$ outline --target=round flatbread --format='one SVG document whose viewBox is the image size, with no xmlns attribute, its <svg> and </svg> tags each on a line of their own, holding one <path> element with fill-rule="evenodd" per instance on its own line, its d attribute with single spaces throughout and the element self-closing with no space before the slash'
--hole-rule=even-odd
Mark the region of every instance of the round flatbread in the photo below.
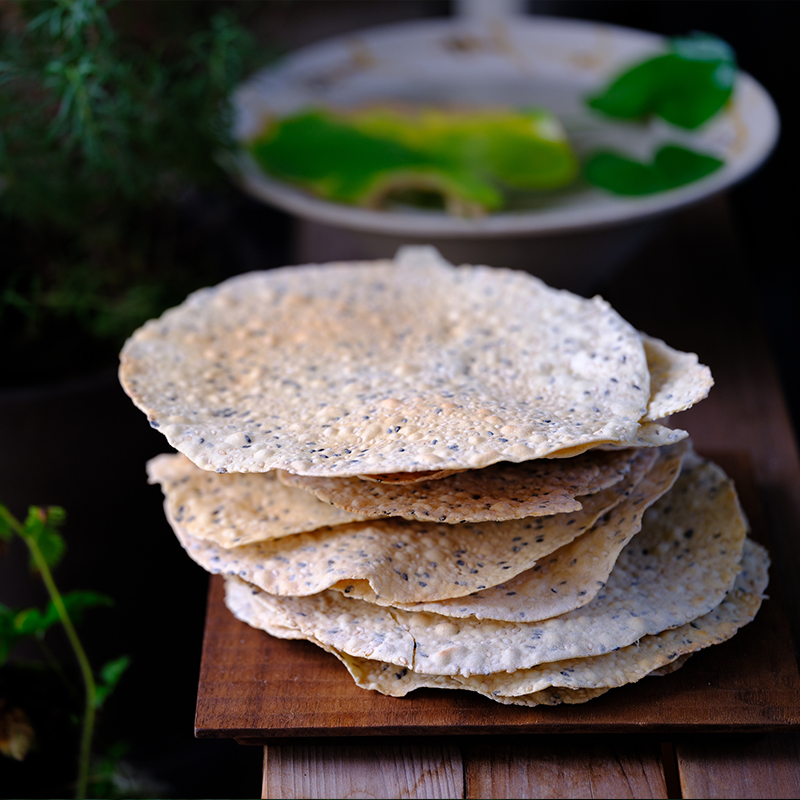
<svg viewBox="0 0 800 800">
<path fill-rule="evenodd" d="M 537 561 L 535 566 L 502 583 L 466 596 L 433 602 L 407 604 L 393 603 L 394 607 L 410 611 L 425 611 L 451 617 L 530 622 L 557 616 L 589 603 L 604 586 L 620 552 L 641 528 L 644 511 L 672 487 L 681 469 L 681 463 L 688 448 L 686 441 L 661 449 L 654 466 L 644 460 L 634 466 L 631 481 L 632 487 L 621 502 L 603 514 L 589 531 Z M 336 585 L 332 588 L 367 601 L 382 604 L 388 604 L 362 584 L 357 587 Z"/>
<path fill-rule="evenodd" d="M 138 329 L 123 347 L 119 375 L 123 388 L 173 446 L 205 470 L 255 473 L 279 468 L 298 475 L 343 476 L 481 468 L 502 461 L 519 462 L 554 455 L 572 455 L 595 445 L 637 446 L 650 399 L 650 375 L 641 335 L 600 297 L 588 299 L 551 288 L 526 272 L 467 265 L 453 267 L 429 247 L 406 249 L 395 260 L 298 266 L 242 275 L 191 295 L 184 303 Z"/>
<path fill-rule="evenodd" d="M 747 528 L 732 482 L 711 462 L 686 463 L 674 487 L 646 512 L 643 528 L 619 556 L 604 588 L 589 604 L 556 617 L 532 623 L 451 618 L 428 612 L 405 611 L 347 598 L 331 590 L 307 597 L 279 597 L 262 593 L 259 599 L 279 624 L 300 629 L 306 637 L 350 655 L 383 661 L 430 675 L 481 675 L 530 668 L 543 663 L 603 654 L 695 619 L 718 606 L 738 575 Z"/>
<path fill-rule="evenodd" d="M 182 454 L 160 454 L 147 463 L 148 482 L 160 485 L 165 498 L 166 515 L 177 524 L 189 526 L 195 537 L 206 540 L 226 549 L 362 520 L 364 516 L 348 512 L 322 502 L 307 492 L 285 486 L 278 480 L 275 472 L 239 474 L 221 474 L 201 470 Z"/>
<path fill-rule="evenodd" d="M 454 524 L 410 521 L 392 518 L 340 525 L 271 540 L 254 542 L 228 549 L 215 544 L 207 525 L 194 536 L 200 521 L 184 514 L 180 522 L 172 514 L 172 505 L 166 504 L 167 518 L 190 557 L 213 574 L 236 575 L 273 594 L 284 596 L 309 596 L 338 585 L 354 596 L 370 591 L 391 603 L 420 602 L 463 596 L 500 583 L 530 568 L 540 559 L 589 530 L 601 515 L 622 501 L 642 474 L 634 467 L 628 477 L 605 490 L 585 498 L 581 509 L 571 513 L 496 522 Z M 652 464 L 658 451 L 645 448 L 637 453 L 636 460 Z M 226 481 L 224 485 L 231 488 L 236 483 Z M 241 477 L 212 475 L 217 478 Z"/>
<path fill-rule="evenodd" d="M 580 508 L 581 504 L 576 498 L 605 489 L 622 479 L 630 469 L 637 452 L 633 447 L 624 450 L 606 451 L 593 450 L 570 459 L 538 459 L 521 463 L 502 462 L 479 470 L 466 470 L 447 477 L 412 483 L 382 483 L 352 478 L 304 477 L 278 470 L 279 479 L 285 486 L 309 492 L 321 500 L 349 512 L 375 518 L 385 516 L 441 522 L 470 522 L 497 521 L 570 512 Z"/>
<path fill-rule="evenodd" d="M 707 396 L 714 383 L 710 368 L 700 363 L 696 354 L 678 351 L 668 345 L 663 341 L 643 334 L 642 338 L 650 374 L 651 395 L 644 421 L 655 421 L 687 409 Z"/>
<path fill-rule="evenodd" d="M 401 697 L 418 688 L 470 689 L 503 704 L 538 705 L 585 702 L 612 689 L 636 682 L 651 675 L 666 675 L 683 665 L 693 653 L 728 640 L 741 628 L 754 619 L 761 605 L 768 582 L 769 556 L 762 546 L 748 539 L 743 546 L 742 571 L 737 575 L 732 589 L 717 607 L 689 623 L 652 635 L 645 635 L 635 643 L 603 655 L 557 661 L 515 671 L 473 676 L 429 675 L 388 663 L 352 656 L 316 642 L 341 660 L 359 686 L 391 696 Z M 226 583 L 225 604 L 238 619 L 280 638 L 306 638 L 295 628 L 288 628 L 274 623 L 272 614 L 259 600 L 261 594 L 243 582 L 231 578 Z"/>
</svg>

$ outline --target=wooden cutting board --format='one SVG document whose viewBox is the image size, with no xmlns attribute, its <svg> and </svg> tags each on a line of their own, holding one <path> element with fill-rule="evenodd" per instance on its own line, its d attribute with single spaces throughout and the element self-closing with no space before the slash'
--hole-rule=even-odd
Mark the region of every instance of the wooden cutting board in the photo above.
<svg viewBox="0 0 800 800">
<path fill-rule="evenodd" d="M 533 733 L 606 733 L 761 732 L 800 729 L 800 677 L 792 649 L 788 623 L 779 597 L 773 569 L 768 595 L 756 619 L 730 640 L 694 655 L 682 669 L 665 677 L 645 679 L 636 684 L 616 689 L 585 704 L 527 708 L 496 703 L 472 692 L 428 689 L 414 692 L 403 698 L 391 698 L 357 687 L 341 662 L 309 642 L 279 640 L 236 620 L 223 604 L 224 583 L 220 575 L 211 578 L 194 729 L 198 737 L 229 737 L 252 744 L 296 737 L 359 735 L 443 735 Z M 770 547 L 755 481 L 746 452 L 709 453 L 704 452 L 734 478 L 755 539 Z"/>
</svg>

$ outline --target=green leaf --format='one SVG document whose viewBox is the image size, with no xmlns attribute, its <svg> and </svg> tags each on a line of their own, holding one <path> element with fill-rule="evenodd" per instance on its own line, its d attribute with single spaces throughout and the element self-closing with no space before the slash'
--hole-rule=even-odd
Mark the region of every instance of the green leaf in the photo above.
<svg viewBox="0 0 800 800">
<path fill-rule="evenodd" d="M 683 186 L 707 176 L 723 165 L 722 161 L 710 155 L 699 153 L 677 145 L 665 145 L 657 151 L 652 163 L 648 164 L 636 161 L 624 155 L 609 151 L 602 151 L 594 154 L 585 165 L 585 178 L 590 183 L 618 195 L 629 196 L 647 195 Z"/>
<path fill-rule="evenodd" d="M 666 121 L 678 127 L 693 130 L 712 118 L 722 109 L 731 95 L 735 71 L 730 65 L 717 62 L 699 61 L 683 61 L 677 58 L 672 71 L 653 99 L 652 112 Z"/>
<path fill-rule="evenodd" d="M 695 61 L 712 61 L 719 62 L 724 61 L 735 65 L 736 57 L 733 48 L 719 37 L 701 32 L 694 32 L 684 37 L 676 37 L 672 39 L 670 44 L 673 51 L 682 58 Z"/>
<path fill-rule="evenodd" d="M 37 608 L 13 609 L 0 604 L 0 664 L 2 664 L 19 641 L 26 638 L 43 636 L 50 628 L 61 623 L 61 619 L 53 602 L 51 600 L 43 611 Z M 62 600 L 73 625 L 82 621 L 84 611 L 90 608 L 102 606 L 113 606 L 113 600 L 105 594 L 89 591 L 73 591 L 62 596 Z"/>
<path fill-rule="evenodd" d="M 674 145 L 666 145 L 658 150 L 654 159 L 654 166 L 668 188 L 674 188 L 688 184 L 710 175 L 722 166 L 724 162 L 716 157 L 694 151 L 685 147 Z"/>
<path fill-rule="evenodd" d="M 101 668 L 98 682 L 97 683 L 95 704 L 96 708 L 100 708 L 107 698 L 117 685 L 120 679 L 130 665 L 131 661 L 130 656 L 122 656 L 107 663 Z"/>
<path fill-rule="evenodd" d="M 674 60 L 671 55 L 662 55 L 638 64 L 617 77 L 600 93 L 587 99 L 588 106 L 610 117 L 621 119 L 636 119 L 643 118 L 653 111 L 653 97 L 660 85 L 664 83 Z"/>
<path fill-rule="evenodd" d="M 45 561 L 51 569 L 58 565 L 62 558 L 66 549 L 66 545 L 62 536 L 57 532 L 56 527 L 64 523 L 66 515 L 63 509 L 58 507 L 51 507 L 46 509 L 39 507 L 31 507 L 24 524 L 25 533 L 40 550 Z M 35 569 L 33 562 L 31 567 Z"/>
<path fill-rule="evenodd" d="M 20 609 L 12 609 L 5 606 L 0 606 L 0 665 L 4 662 L 18 642 L 26 638 L 41 635 L 50 627 L 59 621 L 58 616 L 54 609 L 43 613 L 38 608 Z"/>
<path fill-rule="evenodd" d="M 687 129 L 695 129 L 715 116 L 725 105 L 732 93 L 737 72 L 735 54 L 727 43 L 709 34 L 695 33 L 690 36 L 673 39 L 670 44 L 670 51 L 639 62 L 619 75 L 599 94 L 587 98 L 588 106 L 612 118 L 637 120 L 653 114 L 676 126 Z"/>
<path fill-rule="evenodd" d="M 46 506 L 47 522 L 52 526 L 62 526 L 66 521 L 67 516 L 64 508 L 59 506 Z"/>
<path fill-rule="evenodd" d="M 107 607 L 113 606 L 114 602 L 112 598 L 104 594 L 91 591 L 77 590 L 62 595 L 62 599 L 69 615 L 74 624 L 78 624 L 83 619 L 83 612 L 88 609 L 102 606 Z"/>
<path fill-rule="evenodd" d="M 585 166 L 584 174 L 587 181 L 596 186 L 618 195 L 647 195 L 666 189 L 658 180 L 658 176 L 651 167 L 618 153 L 607 151 L 594 153 Z"/>
<path fill-rule="evenodd" d="M 17 612 L 14 618 L 14 626 L 19 635 L 23 637 L 43 634 L 46 630 L 59 622 L 59 617 L 57 612 L 51 603 L 43 614 L 38 608 L 23 609 Z"/>
</svg>

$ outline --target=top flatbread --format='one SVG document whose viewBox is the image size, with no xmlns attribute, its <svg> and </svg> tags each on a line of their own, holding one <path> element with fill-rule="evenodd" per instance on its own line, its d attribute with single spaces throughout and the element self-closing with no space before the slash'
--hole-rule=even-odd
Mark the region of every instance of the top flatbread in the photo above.
<svg viewBox="0 0 800 800">
<path fill-rule="evenodd" d="M 644 421 L 655 421 L 686 409 L 705 398 L 712 387 L 714 382 L 709 368 L 700 363 L 696 354 L 677 351 L 661 340 L 643 335 L 642 337 L 650 373 L 651 395 Z"/>
<path fill-rule="evenodd" d="M 128 340 L 121 354 L 120 379 L 125 390 L 173 446 L 200 467 L 221 472 L 257 472 L 279 469 L 302 475 L 347 476 L 450 469 L 475 469 L 503 461 L 519 462 L 552 455 L 571 455 L 597 445 L 627 446 L 637 442 L 650 400 L 650 375 L 641 335 L 599 297 L 588 299 L 551 288 L 527 273 L 479 266 L 452 267 L 431 248 L 411 248 L 393 260 L 291 267 L 242 275 L 191 295 L 182 305 L 145 324 Z"/>
</svg>

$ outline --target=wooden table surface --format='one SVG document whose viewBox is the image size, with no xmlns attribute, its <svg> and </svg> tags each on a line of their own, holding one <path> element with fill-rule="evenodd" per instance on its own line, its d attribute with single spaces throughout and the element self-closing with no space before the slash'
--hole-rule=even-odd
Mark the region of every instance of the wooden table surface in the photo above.
<svg viewBox="0 0 800 800">
<path fill-rule="evenodd" d="M 402 724 L 380 728 L 371 700 L 356 697 L 342 683 L 338 711 L 328 718 L 315 713 L 314 680 L 326 691 L 328 656 L 307 643 L 274 640 L 237 622 L 221 605 L 221 578 L 211 579 L 195 726 L 198 737 L 234 737 L 240 744 L 264 747 L 262 798 L 411 797 L 449 798 L 664 797 L 800 797 L 800 681 L 793 642 L 800 642 L 800 466 L 794 433 L 724 200 L 718 199 L 673 218 L 654 243 L 601 293 L 633 325 L 681 350 L 694 351 L 715 375 L 715 385 L 708 398 L 675 420 L 690 433 L 698 451 L 715 459 L 734 476 L 756 537 L 767 543 L 772 558 L 770 594 L 756 620 L 730 641 L 695 656 L 683 670 L 658 681 L 658 688 L 623 687 L 583 706 L 515 710 L 530 714 L 526 717 L 478 697 L 476 701 L 389 699 Z M 297 261 L 359 256 L 356 246 L 323 230 L 303 229 Z M 296 681 L 311 681 L 304 705 L 288 705 Z M 272 708 L 286 713 L 279 726 L 260 727 Z M 273 672 L 258 661 L 264 654 L 275 661 Z M 287 681 L 285 693 L 276 694 L 276 678 Z M 301 664 L 293 678 L 278 673 Z M 429 709 L 441 709 L 440 725 Z"/>
</svg>

